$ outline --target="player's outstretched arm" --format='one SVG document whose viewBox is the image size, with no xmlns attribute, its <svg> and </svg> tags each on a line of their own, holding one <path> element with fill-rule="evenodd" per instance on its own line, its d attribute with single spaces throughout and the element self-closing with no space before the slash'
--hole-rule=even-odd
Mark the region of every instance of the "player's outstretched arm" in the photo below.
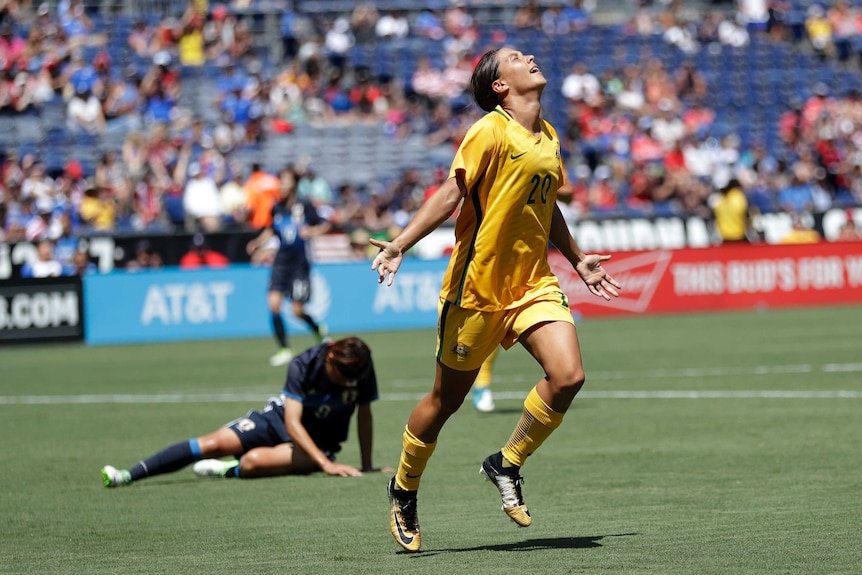
<svg viewBox="0 0 862 575">
<path fill-rule="evenodd" d="M 599 297 L 609 300 L 613 297 L 620 297 L 617 289 L 621 289 L 621 285 L 612 277 L 608 273 L 601 265 L 601 263 L 611 259 L 611 255 L 605 255 L 587 254 L 584 259 L 574 267 L 587 286 L 590 292 Z"/>
<path fill-rule="evenodd" d="M 247 252 L 250 256 L 258 249 L 268 241 L 273 235 L 272 229 L 268 227 L 263 229 L 259 235 L 248 242 L 247 247 Z"/>
<path fill-rule="evenodd" d="M 555 205 L 552 220 L 549 239 L 554 245 L 567 259 L 578 273 L 587 286 L 590 292 L 609 301 L 612 297 L 619 297 L 618 289 L 622 287 L 600 264 L 612 258 L 608 255 L 584 254 L 580 249 L 569 231 L 559 207 Z"/>
<path fill-rule="evenodd" d="M 394 468 L 390 467 L 375 468 L 372 462 L 373 440 L 373 418 L 370 404 L 363 404 L 357 406 L 357 423 L 358 439 L 361 462 L 361 472 L 377 472 L 390 473 L 394 472 Z"/>
<path fill-rule="evenodd" d="M 284 411 L 284 417 L 286 429 L 295 446 L 303 450 L 323 472 L 329 475 L 344 476 L 362 476 L 361 472 L 357 469 L 348 465 L 333 462 L 320 450 L 301 422 L 303 406 L 301 402 L 291 398 L 285 398 Z"/>
<path fill-rule="evenodd" d="M 449 218 L 458 205 L 461 199 L 466 193 L 465 185 L 460 177 L 453 177 L 446 181 L 441 186 L 420 208 L 409 223 L 396 238 L 389 242 L 373 239 L 369 240 L 371 244 L 381 250 L 373 260 L 371 269 L 378 272 L 378 284 L 387 281 L 388 286 L 392 285 L 395 274 L 399 268 L 404 254 L 424 237 L 437 228 Z"/>
</svg>

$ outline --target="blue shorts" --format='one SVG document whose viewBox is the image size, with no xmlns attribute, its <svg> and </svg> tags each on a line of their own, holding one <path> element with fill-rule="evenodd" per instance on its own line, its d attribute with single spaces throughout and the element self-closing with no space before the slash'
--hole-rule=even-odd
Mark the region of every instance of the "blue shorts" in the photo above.
<svg viewBox="0 0 862 575">
<path fill-rule="evenodd" d="M 235 432 L 241 441 L 244 453 L 258 447 L 273 447 L 286 443 L 293 443 L 286 431 L 284 422 L 283 399 L 272 397 L 262 411 L 250 410 L 246 416 L 229 422 L 225 426 Z M 330 450 L 322 450 L 328 459 L 335 461 L 335 452 Z"/>
<path fill-rule="evenodd" d="M 239 438 L 245 452 L 257 447 L 271 447 L 292 441 L 286 432 L 283 419 L 273 411 L 265 412 L 251 411 L 244 417 L 233 421 L 224 426 L 233 430 Z"/>
<path fill-rule="evenodd" d="M 270 278 L 269 291 L 274 291 L 282 293 L 288 296 L 291 300 L 296 302 L 305 303 L 309 301 L 311 293 L 310 267 L 307 262 L 293 263 L 279 263 L 277 260 L 273 265 Z"/>
</svg>

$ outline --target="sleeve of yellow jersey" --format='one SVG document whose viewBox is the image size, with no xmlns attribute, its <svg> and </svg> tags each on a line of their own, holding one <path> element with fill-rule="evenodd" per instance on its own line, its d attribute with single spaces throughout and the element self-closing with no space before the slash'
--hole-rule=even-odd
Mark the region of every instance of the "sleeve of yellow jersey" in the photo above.
<svg viewBox="0 0 862 575">
<path fill-rule="evenodd" d="M 450 169 L 449 178 L 454 177 L 458 172 L 462 173 L 467 191 L 472 190 L 485 173 L 493 155 L 496 149 L 498 127 L 491 119 L 489 114 L 478 121 L 469 129 L 458 149 Z"/>
</svg>

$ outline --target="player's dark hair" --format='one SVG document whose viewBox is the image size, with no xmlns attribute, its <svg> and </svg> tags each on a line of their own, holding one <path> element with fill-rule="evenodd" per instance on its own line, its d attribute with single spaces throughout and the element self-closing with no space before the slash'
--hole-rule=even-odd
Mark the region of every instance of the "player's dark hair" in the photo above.
<svg viewBox="0 0 862 575">
<path fill-rule="evenodd" d="M 300 176 L 297 170 L 291 165 L 287 165 L 278 172 L 280 191 L 285 201 L 290 197 L 295 197 L 297 193 Z M 293 182 L 291 189 L 287 190 L 282 189 L 281 180 L 285 174 L 291 174 Z"/>
<path fill-rule="evenodd" d="M 493 111 L 495 107 L 499 104 L 498 96 L 492 87 L 493 82 L 499 78 L 499 67 L 497 59 L 498 49 L 492 49 L 483 54 L 483 55 L 474 69 L 471 77 L 470 88 L 471 95 L 478 106 L 483 110 L 487 112 Z"/>
<path fill-rule="evenodd" d="M 330 358 L 333 364 L 342 375 L 349 379 L 357 379 L 365 375 L 371 366 L 371 353 L 367 344 L 358 338 L 354 337 L 349 337 L 335 342 L 329 347 Z"/>
</svg>

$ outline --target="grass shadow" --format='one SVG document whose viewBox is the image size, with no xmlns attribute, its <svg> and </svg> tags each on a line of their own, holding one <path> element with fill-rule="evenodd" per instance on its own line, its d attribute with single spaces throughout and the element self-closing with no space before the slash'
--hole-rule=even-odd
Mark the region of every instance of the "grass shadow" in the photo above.
<svg viewBox="0 0 862 575">
<path fill-rule="evenodd" d="M 564 537 L 529 539 L 523 541 L 510 543 L 474 546 L 470 547 L 426 550 L 413 554 L 418 557 L 428 557 L 440 554 L 482 551 L 513 552 L 528 552 L 555 549 L 585 549 L 602 547 L 602 540 L 609 537 L 625 537 L 638 535 L 636 533 L 617 534 L 576 537 Z M 408 551 L 400 551 L 399 554 L 408 554 Z"/>
</svg>

